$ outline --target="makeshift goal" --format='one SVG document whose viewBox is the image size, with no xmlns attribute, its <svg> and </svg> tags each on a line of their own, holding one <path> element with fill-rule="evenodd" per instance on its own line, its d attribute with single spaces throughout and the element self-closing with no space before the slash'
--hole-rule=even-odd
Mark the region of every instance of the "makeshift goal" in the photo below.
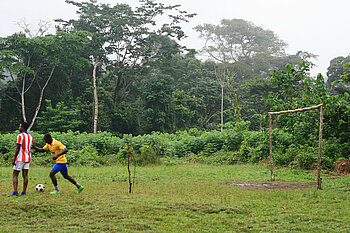
<svg viewBox="0 0 350 233">
<path fill-rule="evenodd" d="M 315 109 L 320 108 L 320 115 L 319 136 L 319 149 L 318 153 L 317 174 L 317 189 L 321 189 L 321 177 L 320 179 L 321 171 L 321 160 L 322 144 L 322 140 L 323 120 L 323 110 L 324 104 L 318 104 L 320 105 L 315 106 L 298 109 L 292 110 L 288 110 L 276 112 L 268 112 L 269 118 L 269 149 L 270 161 L 271 177 L 271 181 L 274 181 L 273 166 L 272 145 L 272 141 L 271 137 L 272 133 L 272 115 L 277 115 L 287 113 L 292 113 L 311 110 Z"/>
</svg>

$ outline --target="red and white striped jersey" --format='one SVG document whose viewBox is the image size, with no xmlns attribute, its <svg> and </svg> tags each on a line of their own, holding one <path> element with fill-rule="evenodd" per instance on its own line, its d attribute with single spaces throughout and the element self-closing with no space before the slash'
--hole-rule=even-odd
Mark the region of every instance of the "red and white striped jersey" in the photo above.
<svg viewBox="0 0 350 233">
<path fill-rule="evenodd" d="M 26 162 L 30 162 L 31 160 L 31 152 L 30 150 L 32 146 L 33 139 L 31 135 L 26 132 L 21 132 L 17 137 L 17 144 L 20 145 L 20 149 L 16 159 L 16 161 Z"/>
</svg>

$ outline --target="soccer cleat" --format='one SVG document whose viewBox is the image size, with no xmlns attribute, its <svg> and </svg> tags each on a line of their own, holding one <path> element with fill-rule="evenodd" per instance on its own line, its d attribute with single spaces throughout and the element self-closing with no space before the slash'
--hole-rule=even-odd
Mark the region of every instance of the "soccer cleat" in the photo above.
<svg viewBox="0 0 350 233">
<path fill-rule="evenodd" d="M 22 191 L 21 196 L 26 195 L 26 192 L 24 191 Z"/>
<path fill-rule="evenodd" d="M 13 191 L 13 193 L 7 196 L 9 197 L 14 196 L 18 196 L 18 191 Z"/>
<path fill-rule="evenodd" d="M 78 193 L 81 193 L 83 191 L 84 187 L 82 186 L 81 185 L 79 189 L 78 187 Z"/>
<path fill-rule="evenodd" d="M 51 194 L 59 194 L 60 192 L 56 190 L 55 190 L 51 192 L 49 193 Z"/>
</svg>

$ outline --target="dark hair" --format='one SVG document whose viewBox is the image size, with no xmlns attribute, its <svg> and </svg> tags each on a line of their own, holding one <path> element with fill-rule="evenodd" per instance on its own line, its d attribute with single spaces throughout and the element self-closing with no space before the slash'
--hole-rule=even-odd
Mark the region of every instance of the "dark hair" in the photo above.
<svg viewBox="0 0 350 233">
<path fill-rule="evenodd" d="M 21 125 L 24 130 L 27 131 L 27 130 L 29 126 L 30 125 L 26 122 L 21 122 Z"/>
<path fill-rule="evenodd" d="M 45 133 L 44 136 L 44 138 L 49 139 L 51 139 L 52 138 L 50 134 L 51 133 Z"/>
</svg>

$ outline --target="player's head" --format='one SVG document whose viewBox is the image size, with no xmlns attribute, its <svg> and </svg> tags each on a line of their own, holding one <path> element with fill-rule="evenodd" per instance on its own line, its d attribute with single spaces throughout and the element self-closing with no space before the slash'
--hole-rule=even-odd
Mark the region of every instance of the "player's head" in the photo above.
<svg viewBox="0 0 350 233">
<path fill-rule="evenodd" d="M 29 126 L 30 125 L 26 122 L 21 122 L 20 126 L 19 127 L 19 131 L 22 132 L 26 132 Z"/>
<path fill-rule="evenodd" d="M 50 134 L 48 133 L 47 132 L 44 136 L 44 141 L 49 144 L 53 143 L 52 142 L 52 138 Z"/>
</svg>

